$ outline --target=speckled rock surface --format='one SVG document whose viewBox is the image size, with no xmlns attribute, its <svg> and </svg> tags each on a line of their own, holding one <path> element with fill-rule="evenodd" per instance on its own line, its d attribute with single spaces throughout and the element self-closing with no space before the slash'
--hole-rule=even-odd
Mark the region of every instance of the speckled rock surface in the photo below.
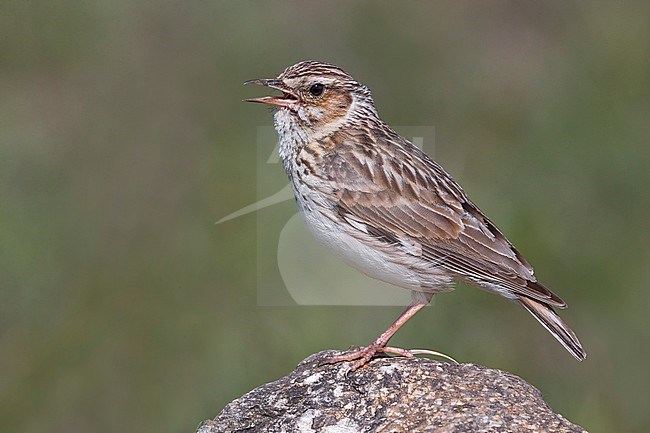
<svg viewBox="0 0 650 433">
<path fill-rule="evenodd" d="M 315 354 L 301 362 L 293 372 L 277 381 L 259 387 L 232 402 L 213 420 L 206 421 L 199 426 L 197 433 L 247 432 L 292 433 L 431 432 L 442 433 L 481 432 L 585 432 L 581 427 L 572 424 L 550 409 L 536 388 L 512 374 L 471 364 L 452 364 L 424 358 L 378 358 L 360 370 L 350 373 L 346 363 L 323 364 L 329 355 L 341 353 L 325 351 Z"/>
</svg>

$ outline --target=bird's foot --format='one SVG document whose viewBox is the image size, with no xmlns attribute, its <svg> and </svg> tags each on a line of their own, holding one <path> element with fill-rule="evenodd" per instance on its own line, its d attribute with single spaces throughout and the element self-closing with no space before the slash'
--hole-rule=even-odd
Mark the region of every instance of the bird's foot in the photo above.
<svg viewBox="0 0 650 433">
<path fill-rule="evenodd" d="M 438 356 L 449 360 L 454 363 L 458 362 L 448 355 L 434 351 L 422 349 L 406 349 L 395 347 L 381 346 L 374 343 L 365 347 L 353 347 L 353 350 L 342 354 L 330 357 L 326 362 L 332 364 L 342 362 L 353 362 L 350 367 L 350 371 L 354 371 L 364 366 L 374 357 L 378 354 L 391 354 L 408 358 L 411 358 L 417 355 L 425 355 Z"/>
<path fill-rule="evenodd" d="M 343 362 L 353 362 L 350 366 L 350 371 L 354 371 L 362 367 L 366 364 L 378 353 L 383 353 L 385 348 L 374 343 L 365 347 L 353 347 L 351 351 L 346 352 L 340 355 L 333 356 L 328 359 L 326 363 L 333 364 Z"/>
</svg>

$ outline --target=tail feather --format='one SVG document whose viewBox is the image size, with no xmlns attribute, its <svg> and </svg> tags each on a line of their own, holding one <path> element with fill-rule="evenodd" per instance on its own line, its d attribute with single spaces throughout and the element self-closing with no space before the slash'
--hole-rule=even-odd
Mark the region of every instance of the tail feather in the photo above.
<svg viewBox="0 0 650 433">
<path fill-rule="evenodd" d="M 539 301 L 523 296 L 517 296 L 518 300 L 526 310 L 532 314 L 576 359 L 582 362 L 586 357 L 586 353 L 583 349 L 581 344 L 575 334 L 567 324 L 555 313 L 551 306 Z"/>
</svg>

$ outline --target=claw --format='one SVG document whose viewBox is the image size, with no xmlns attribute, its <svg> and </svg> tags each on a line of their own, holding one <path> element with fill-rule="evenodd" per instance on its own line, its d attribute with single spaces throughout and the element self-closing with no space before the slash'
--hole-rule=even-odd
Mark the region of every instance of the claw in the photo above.
<svg viewBox="0 0 650 433">
<path fill-rule="evenodd" d="M 375 344 L 372 344 L 366 347 L 361 347 L 349 352 L 339 355 L 333 356 L 326 361 L 329 365 L 341 362 L 353 362 L 350 367 L 350 373 L 366 365 L 377 353 L 391 354 L 408 358 L 412 358 L 417 355 L 425 355 L 438 356 L 448 360 L 454 363 L 458 363 L 455 359 L 445 354 L 435 351 L 420 349 L 406 349 L 388 346 L 382 347 Z"/>
<path fill-rule="evenodd" d="M 362 367 L 372 359 L 376 353 L 383 351 L 381 347 L 374 344 L 372 344 L 366 347 L 362 347 L 347 353 L 331 357 L 327 362 L 331 364 L 342 362 L 348 362 L 355 361 L 350 367 L 350 371 L 354 371 Z"/>
</svg>

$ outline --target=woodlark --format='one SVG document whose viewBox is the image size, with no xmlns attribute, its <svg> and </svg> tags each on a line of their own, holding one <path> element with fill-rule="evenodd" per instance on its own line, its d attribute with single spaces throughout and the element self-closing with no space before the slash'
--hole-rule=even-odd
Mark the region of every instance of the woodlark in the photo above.
<svg viewBox="0 0 650 433">
<path fill-rule="evenodd" d="M 280 95 L 245 100 L 275 106 L 274 124 L 279 136 L 279 153 L 292 187 L 300 214 L 311 233 L 330 250 L 350 265 L 369 276 L 411 290 L 412 301 L 396 321 L 369 346 L 333 358 L 331 362 L 354 361 L 353 370 L 366 364 L 378 351 L 411 356 L 416 352 L 387 346 L 389 339 L 400 327 L 429 302 L 434 294 L 453 290 L 452 281 L 456 279 L 499 295 L 524 307 L 578 360 L 585 360 L 586 354 L 574 332 L 554 311 L 553 307 L 566 308 L 565 302 L 536 280 L 531 266 L 500 231 L 465 194 L 462 189 L 443 168 L 410 142 L 399 135 L 380 119 L 369 90 L 339 67 L 317 61 L 303 61 L 287 68 L 276 79 L 256 79 L 244 83 L 261 85 L 280 91 Z"/>
</svg>

